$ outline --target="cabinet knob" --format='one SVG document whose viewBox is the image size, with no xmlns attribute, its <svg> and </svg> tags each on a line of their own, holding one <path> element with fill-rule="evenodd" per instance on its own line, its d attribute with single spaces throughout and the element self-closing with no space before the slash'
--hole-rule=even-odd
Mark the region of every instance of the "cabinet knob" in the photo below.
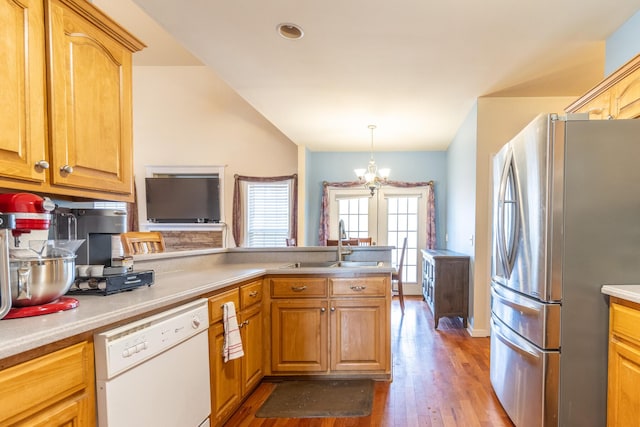
<svg viewBox="0 0 640 427">
<path fill-rule="evenodd" d="M 358 292 L 362 291 L 366 289 L 366 286 L 362 285 L 353 285 L 349 287 L 351 288 L 350 289 L 354 291 Z"/>
<path fill-rule="evenodd" d="M 305 285 L 301 286 L 291 286 L 292 291 L 297 292 L 301 292 L 307 289 L 307 286 Z"/>
<path fill-rule="evenodd" d="M 330 310 L 331 312 L 335 312 L 335 307 L 331 307 Z"/>
<path fill-rule="evenodd" d="M 249 297 L 252 297 L 253 298 L 257 296 L 258 294 L 258 292 L 257 291 L 253 291 L 249 293 Z"/>
<path fill-rule="evenodd" d="M 323 307 L 319 310 L 323 313 L 326 312 L 326 308 L 324 307 Z"/>
<path fill-rule="evenodd" d="M 60 171 L 65 173 L 69 174 L 73 173 L 73 167 L 69 165 L 65 165 L 61 167 L 60 166 Z"/>
<path fill-rule="evenodd" d="M 50 166 L 48 162 L 44 160 L 41 160 L 37 162 L 36 161 L 35 165 L 37 168 L 44 169 L 48 169 Z"/>
</svg>

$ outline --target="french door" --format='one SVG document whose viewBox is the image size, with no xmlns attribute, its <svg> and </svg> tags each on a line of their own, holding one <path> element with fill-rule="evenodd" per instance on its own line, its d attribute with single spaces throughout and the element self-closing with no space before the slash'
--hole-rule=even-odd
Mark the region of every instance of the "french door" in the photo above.
<svg viewBox="0 0 640 427">
<path fill-rule="evenodd" d="M 407 237 L 408 241 L 403 270 L 403 279 L 406 294 L 421 294 L 420 285 L 422 281 L 420 263 L 420 249 L 426 248 L 426 219 L 427 187 L 409 188 L 383 187 L 370 197 L 369 191 L 362 188 L 329 188 L 330 239 L 337 239 L 338 220 L 344 220 L 347 238 L 367 237 L 371 236 L 374 243 L 379 246 L 396 246 L 392 253 L 392 260 L 394 267 L 398 265 L 404 238 Z"/>
</svg>

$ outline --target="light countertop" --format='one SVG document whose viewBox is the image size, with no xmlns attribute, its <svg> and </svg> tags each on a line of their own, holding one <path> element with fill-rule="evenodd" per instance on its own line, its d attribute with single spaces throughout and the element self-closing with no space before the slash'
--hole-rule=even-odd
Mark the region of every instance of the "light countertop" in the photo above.
<svg viewBox="0 0 640 427">
<path fill-rule="evenodd" d="M 601 290 L 602 293 L 607 295 L 616 297 L 640 304 L 640 284 L 630 284 L 628 285 L 604 285 Z"/>
<path fill-rule="evenodd" d="M 156 274 L 154 284 L 148 287 L 141 287 L 134 290 L 106 296 L 100 295 L 71 295 L 79 301 L 78 307 L 67 311 L 20 319 L 5 319 L 0 321 L 0 360 L 48 344 L 84 333 L 107 329 L 110 325 L 157 310 L 195 299 L 236 283 L 261 277 L 266 274 L 318 274 L 389 273 L 395 270 L 388 265 L 378 268 L 340 268 L 338 272 L 335 268 L 283 268 L 283 262 L 265 263 L 218 264 L 191 271 L 187 270 Z"/>
</svg>

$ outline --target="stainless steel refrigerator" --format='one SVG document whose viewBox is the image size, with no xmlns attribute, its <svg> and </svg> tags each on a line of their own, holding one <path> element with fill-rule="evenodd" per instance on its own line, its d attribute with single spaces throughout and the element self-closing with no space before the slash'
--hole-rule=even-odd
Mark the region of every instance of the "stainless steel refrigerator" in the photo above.
<svg viewBox="0 0 640 427">
<path fill-rule="evenodd" d="M 599 290 L 604 283 L 638 283 L 640 279 L 640 120 L 619 120 L 599 121 L 540 115 L 499 151 L 493 163 L 493 213 L 491 303 L 491 381 L 498 398 L 516 426 L 602 427 L 606 425 L 608 310 L 607 300 Z"/>
</svg>

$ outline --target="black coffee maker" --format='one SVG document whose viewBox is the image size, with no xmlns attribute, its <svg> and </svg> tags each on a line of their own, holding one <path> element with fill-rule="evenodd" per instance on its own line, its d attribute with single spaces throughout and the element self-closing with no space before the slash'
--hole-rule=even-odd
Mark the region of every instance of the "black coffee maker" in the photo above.
<svg viewBox="0 0 640 427">
<path fill-rule="evenodd" d="M 126 268 L 112 266 L 112 258 L 117 257 L 121 247 L 119 235 L 127 231 L 127 214 L 125 210 L 105 209 L 73 209 L 69 212 L 75 217 L 77 224 L 77 238 L 86 240 L 77 251 L 76 265 L 104 265 L 104 275 L 124 273 Z"/>
</svg>

